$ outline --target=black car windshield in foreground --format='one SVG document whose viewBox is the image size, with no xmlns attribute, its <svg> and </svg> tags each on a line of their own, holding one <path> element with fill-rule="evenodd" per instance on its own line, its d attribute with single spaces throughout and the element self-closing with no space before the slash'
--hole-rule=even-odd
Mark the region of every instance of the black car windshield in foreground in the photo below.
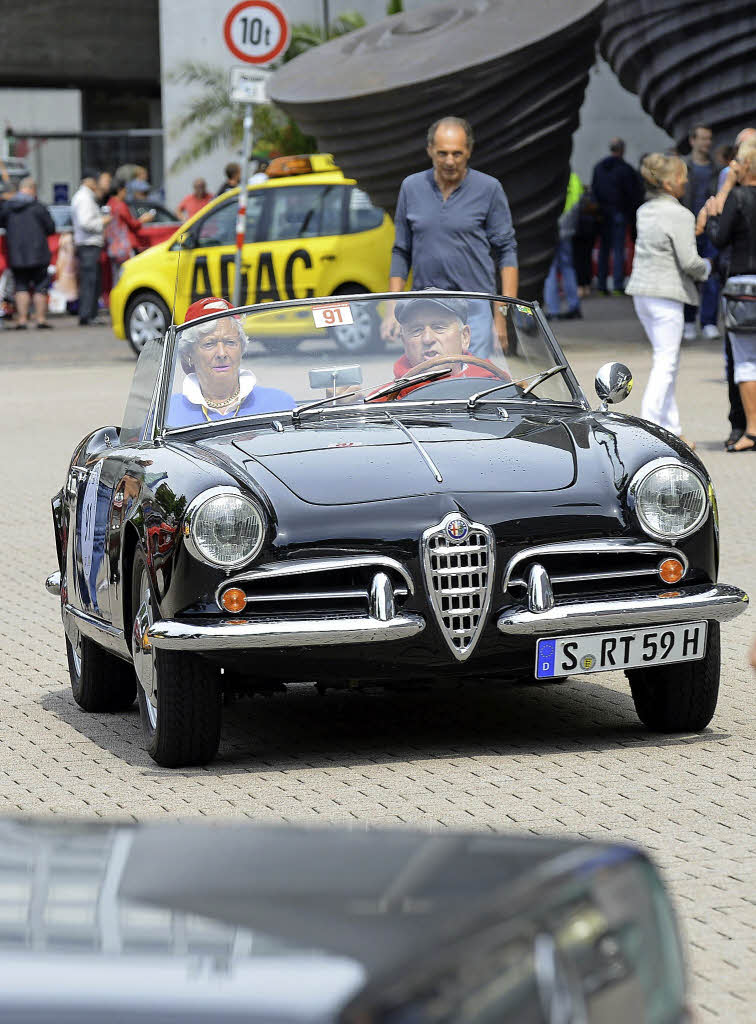
<svg viewBox="0 0 756 1024">
<path fill-rule="evenodd" d="M 517 401 L 575 403 L 583 397 L 539 315 L 531 305 L 511 300 L 450 293 L 408 293 L 397 301 L 383 296 L 345 297 L 254 307 L 202 317 L 177 329 L 164 358 L 169 375 L 159 429 L 175 430 L 254 416 L 291 413 L 296 423 L 305 409 L 359 407 L 364 411 L 388 403 L 442 402 L 479 404 Z M 348 335 L 368 330 L 379 336 L 387 321 L 396 344 L 381 359 L 373 357 L 362 366 L 342 357 L 335 366 L 323 368 L 322 350 L 344 345 Z M 311 348 L 316 360 L 287 360 L 283 367 L 256 369 L 260 347 L 284 353 L 299 345 Z M 506 322 L 506 342 L 502 345 L 494 328 L 494 316 Z"/>
</svg>

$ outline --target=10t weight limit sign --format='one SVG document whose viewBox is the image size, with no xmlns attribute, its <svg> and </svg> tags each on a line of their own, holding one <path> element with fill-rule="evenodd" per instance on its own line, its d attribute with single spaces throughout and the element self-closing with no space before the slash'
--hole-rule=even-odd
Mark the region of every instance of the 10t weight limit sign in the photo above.
<svg viewBox="0 0 756 1024">
<path fill-rule="evenodd" d="M 257 65 L 264 65 L 274 60 L 285 51 L 289 40 L 289 28 L 287 19 L 278 6 L 266 0 L 246 0 L 237 4 L 229 11 L 224 23 L 224 37 L 229 50 L 240 60 Z"/>
</svg>

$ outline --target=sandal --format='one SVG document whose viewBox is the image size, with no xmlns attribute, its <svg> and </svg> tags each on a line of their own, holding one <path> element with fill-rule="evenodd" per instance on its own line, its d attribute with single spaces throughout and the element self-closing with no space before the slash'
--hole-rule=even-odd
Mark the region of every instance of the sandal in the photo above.
<svg viewBox="0 0 756 1024">
<path fill-rule="evenodd" d="M 47 321 L 43 321 L 35 324 L 37 329 L 52 329 L 52 325 Z"/>
<path fill-rule="evenodd" d="M 26 323 L 16 323 L 15 328 L 15 330 L 24 330 L 28 329 L 28 324 Z"/>
<path fill-rule="evenodd" d="M 737 443 L 743 435 L 744 430 L 739 428 L 733 428 L 728 437 L 724 442 L 724 447 L 728 449 Z"/>
<path fill-rule="evenodd" d="M 741 438 L 746 438 L 752 442 L 748 447 L 742 448 L 738 448 L 734 445 L 728 446 L 727 450 L 729 453 L 733 453 L 756 452 L 756 434 L 744 432 Z"/>
</svg>

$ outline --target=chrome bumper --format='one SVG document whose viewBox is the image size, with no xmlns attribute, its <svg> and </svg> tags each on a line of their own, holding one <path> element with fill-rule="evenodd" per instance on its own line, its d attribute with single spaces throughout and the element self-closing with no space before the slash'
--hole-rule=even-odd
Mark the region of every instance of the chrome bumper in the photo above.
<svg viewBox="0 0 756 1024">
<path fill-rule="evenodd" d="M 148 628 L 146 636 L 152 646 L 166 650 L 203 651 L 300 647 L 380 642 L 410 638 L 425 629 L 425 621 L 421 616 L 413 614 L 399 614 L 387 620 L 380 620 L 372 617 L 294 620 L 283 622 L 279 619 L 262 620 L 224 619 L 213 622 L 197 622 L 169 620 L 155 622 Z"/>
<path fill-rule="evenodd" d="M 599 631 L 608 629 L 659 625 L 700 619 L 724 621 L 734 618 L 746 610 L 749 600 L 745 592 L 735 587 L 722 584 L 704 584 L 675 592 L 676 596 L 629 595 L 615 600 L 591 600 L 559 604 L 541 613 L 518 609 L 506 611 L 497 620 L 498 629 L 506 635 L 537 636 L 587 630 Z"/>
</svg>

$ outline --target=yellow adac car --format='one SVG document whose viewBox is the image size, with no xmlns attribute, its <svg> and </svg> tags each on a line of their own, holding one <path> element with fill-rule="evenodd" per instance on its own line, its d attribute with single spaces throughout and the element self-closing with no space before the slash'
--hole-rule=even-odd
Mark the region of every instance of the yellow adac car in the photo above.
<svg viewBox="0 0 756 1024">
<path fill-rule="evenodd" d="M 388 282 L 394 231 L 390 216 L 374 205 L 353 179 L 346 178 L 328 153 L 304 157 L 283 157 L 270 162 L 268 180 L 249 188 L 245 244 L 242 251 L 242 304 L 308 297 L 385 291 Z M 188 306 L 205 295 L 233 298 L 236 217 L 238 204 L 238 188 L 222 194 L 185 222 L 172 237 L 125 262 L 120 279 L 110 295 L 110 311 L 115 335 L 128 341 L 137 353 L 150 338 L 163 335 L 170 322 L 175 287 L 176 291 L 175 322 L 181 324 Z M 356 354 L 380 345 L 379 323 L 372 320 L 338 331 L 337 343 L 346 351 Z M 271 332 L 270 348 L 294 348 L 306 336 L 301 325 L 292 321 L 290 332 L 283 331 L 279 322 Z"/>
</svg>

